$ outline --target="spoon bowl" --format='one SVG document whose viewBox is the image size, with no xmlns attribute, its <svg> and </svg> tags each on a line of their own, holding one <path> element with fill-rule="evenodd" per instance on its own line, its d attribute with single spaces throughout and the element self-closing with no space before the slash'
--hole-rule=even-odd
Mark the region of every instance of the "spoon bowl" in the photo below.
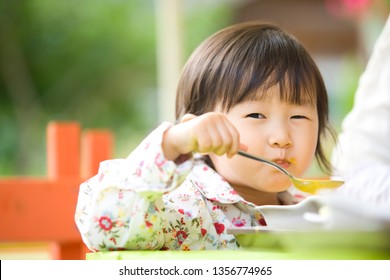
<svg viewBox="0 0 390 280">
<path fill-rule="evenodd" d="M 286 175 L 291 179 L 293 185 L 298 189 L 304 192 L 308 193 L 313 194 L 317 193 L 320 189 L 332 189 L 337 188 L 342 185 L 345 181 L 335 180 L 325 180 L 305 179 L 296 177 L 288 171 L 277 164 L 271 161 L 262 158 L 257 156 L 252 155 L 240 150 L 238 153 L 240 155 L 261 162 L 277 169 Z"/>
</svg>

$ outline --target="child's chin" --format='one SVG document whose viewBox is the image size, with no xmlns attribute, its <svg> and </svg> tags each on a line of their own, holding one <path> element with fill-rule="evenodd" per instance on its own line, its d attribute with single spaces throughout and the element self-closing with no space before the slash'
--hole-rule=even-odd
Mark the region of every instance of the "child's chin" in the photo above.
<svg viewBox="0 0 390 280">
<path fill-rule="evenodd" d="M 283 183 L 277 184 L 273 183 L 266 186 L 265 185 L 257 187 L 256 189 L 259 189 L 265 192 L 272 193 L 277 193 L 286 191 L 290 188 L 291 184 L 291 181 L 289 184 Z"/>
<path fill-rule="evenodd" d="M 272 187 L 272 191 L 275 192 L 280 192 L 287 191 L 291 186 L 291 181 L 289 180 L 284 180 L 276 182 L 275 182 Z"/>
</svg>

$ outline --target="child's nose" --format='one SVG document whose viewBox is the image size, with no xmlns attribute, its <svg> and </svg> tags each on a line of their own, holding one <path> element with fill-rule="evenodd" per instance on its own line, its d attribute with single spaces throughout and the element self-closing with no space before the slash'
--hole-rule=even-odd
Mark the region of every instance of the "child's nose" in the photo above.
<svg viewBox="0 0 390 280">
<path fill-rule="evenodd" d="M 288 130 L 284 127 L 272 127 L 270 131 L 269 143 L 272 147 L 283 148 L 291 147 L 292 143 Z"/>
</svg>

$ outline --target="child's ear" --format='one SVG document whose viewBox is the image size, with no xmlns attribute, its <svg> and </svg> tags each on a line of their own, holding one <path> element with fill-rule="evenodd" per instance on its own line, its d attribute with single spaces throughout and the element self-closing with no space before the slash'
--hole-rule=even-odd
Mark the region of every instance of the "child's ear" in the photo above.
<svg viewBox="0 0 390 280">
<path fill-rule="evenodd" d="M 180 123 L 183 123 L 193 119 L 197 117 L 196 115 L 190 114 L 186 114 L 181 118 Z"/>
</svg>

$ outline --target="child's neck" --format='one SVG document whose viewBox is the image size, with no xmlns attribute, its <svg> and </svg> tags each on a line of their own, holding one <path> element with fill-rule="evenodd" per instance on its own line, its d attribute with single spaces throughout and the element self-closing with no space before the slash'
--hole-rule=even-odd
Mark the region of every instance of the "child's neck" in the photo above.
<svg viewBox="0 0 390 280">
<path fill-rule="evenodd" d="M 259 191 L 251 188 L 245 187 L 238 187 L 234 186 L 234 188 L 240 196 L 244 198 L 245 200 L 254 204 L 258 206 L 265 205 L 279 205 L 281 204 L 278 196 L 278 193 L 272 193 Z"/>
</svg>

